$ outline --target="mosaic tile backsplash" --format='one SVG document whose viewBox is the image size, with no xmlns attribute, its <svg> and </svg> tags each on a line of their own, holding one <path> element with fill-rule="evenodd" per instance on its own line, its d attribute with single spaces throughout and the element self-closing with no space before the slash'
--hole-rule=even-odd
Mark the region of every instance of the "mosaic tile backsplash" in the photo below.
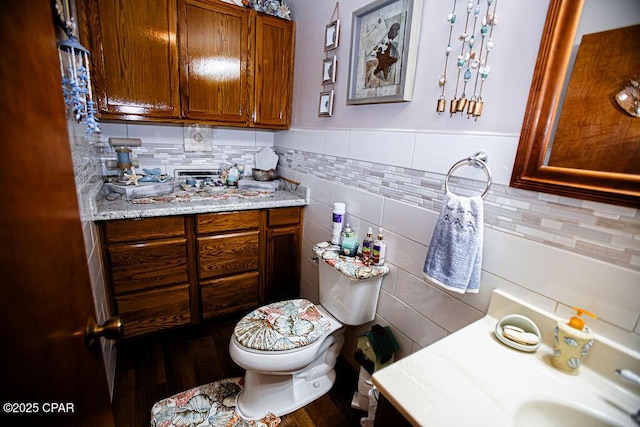
<svg viewBox="0 0 640 427">
<path fill-rule="evenodd" d="M 214 149 L 209 152 L 189 152 L 184 150 L 182 127 L 174 125 L 143 125 L 105 122 L 100 140 L 95 149 L 99 150 L 100 162 L 115 157 L 115 151 L 106 144 L 109 136 L 142 138 L 143 145 L 134 149 L 134 157 L 146 168 L 160 167 L 164 173 L 172 173 L 175 168 L 217 168 L 225 162 L 252 165 L 256 154 L 265 146 L 273 146 L 280 158 L 280 165 L 295 171 L 306 173 L 324 179 L 340 183 L 438 212 L 444 195 L 444 174 L 422 170 L 282 147 L 270 132 L 214 128 Z M 609 205 L 513 188 L 495 181 L 485 199 L 485 226 L 510 234 L 631 269 L 640 271 L 640 211 L 636 209 Z M 484 182 L 453 176 L 448 184 L 457 194 L 474 194 L 484 189 Z M 81 168 L 76 173 L 85 176 Z"/>
<path fill-rule="evenodd" d="M 635 270 L 640 272 L 640 213 L 637 209 L 614 206 L 547 194 L 516 189 L 494 183 L 485 199 L 485 226 L 538 242 Z M 280 157 L 280 164 L 290 169 L 362 189 L 382 196 L 439 212 L 444 194 L 444 175 L 412 169 L 282 148 L 275 148 Z M 463 195 L 476 194 L 484 189 L 484 182 L 454 177 L 449 180 L 450 187 L 455 193 Z"/>
</svg>

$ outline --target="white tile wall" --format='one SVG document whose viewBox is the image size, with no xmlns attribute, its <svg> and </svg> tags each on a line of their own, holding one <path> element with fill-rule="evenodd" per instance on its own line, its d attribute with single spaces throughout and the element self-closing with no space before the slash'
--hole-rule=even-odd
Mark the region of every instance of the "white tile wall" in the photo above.
<svg viewBox="0 0 640 427">
<path fill-rule="evenodd" d="M 593 329 L 631 348 L 640 349 L 640 271 L 619 266 L 530 239 L 525 233 L 542 233 L 537 229 L 527 230 L 526 218 L 509 216 L 509 205 L 515 209 L 543 209 L 538 199 L 533 200 L 508 187 L 500 201 L 491 202 L 507 210 L 501 215 L 515 225 L 522 234 L 495 226 L 485 227 L 484 256 L 480 294 L 460 295 L 426 283 L 422 278 L 422 267 L 440 209 L 429 209 L 359 188 L 357 181 L 350 185 L 328 176 L 309 171 L 294 162 L 281 165 L 281 173 L 311 187 L 311 205 L 306 208 L 302 265 L 302 295 L 317 302 L 317 267 L 307 255 L 313 243 L 330 238 L 331 204 L 336 201 L 346 201 L 348 221 L 361 225 L 357 235 L 362 238 L 368 226 L 384 228 L 387 245 L 387 263 L 392 271 L 384 278 L 377 310 L 377 323 L 391 326 L 402 348 L 400 356 L 409 354 L 461 328 L 485 315 L 492 290 L 498 288 L 541 308 L 566 317 L 570 316 L 569 306 L 582 306 L 597 313 L 600 319 L 589 323 Z M 629 230 L 638 228 L 636 210 L 614 206 L 602 206 L 598 216 L 585 214 L 580 201 L 543 195 L 540 199 L 547 199 L 547 215 L 568 215 L 560 208 L 580 205 L 569 216 L 574 215 L 575 223 L 596 223 L 599 218 L 629 218 L 629 228 L 620 227 L 619 234 L 629 236 Z M 318 152 L 306 142 L 313 140 L 322 140 L 322 131 L 293 131 L 276 134 L 275 146 L 284 153 L 297 153 L 299 140 L 313 152 Z M 492 157 L 497 165 L 490 160 L 491 167 L 500 170 L 504 162 L 503 180 L 510 174 L 509 153 Z M 384 140 L 389 132 L 376 139 L 375 132 L 350 132 L 349 147 L 356 140 Z M 386 151 L 369 156 L 366 160 L 388 165 L 386 156 L 392 156 Z M 511 138 L 490 136 L 489 144 L 508 145 Z M 413 145 L 412 137 L 399 137 L 400 144 Z M 562 228 L 563 221 L 550 221 L 550 229 Z M 640 253 L 640 240 L 633 239 L 630 246 Z M 407 158 L 396 156 L 390 161 L 406 164 Z M 449 155 L 430 161 L 451 163 Z M 416 137 L 416 143 L 427 143 L 429 138 Z M 594 231 L 604 230 L 611 233 L 610 227 L 602 226 Z M 552 236 L 540 236 L 548 240 L 558 236 L 548 231 Z M 596 233 L 590 239 L 597 240 L 600 234 Z M 338 157 L 334 151 L 325 155 Z M 408 164 L 417 165 L 415 157 Z M 338 160 L 349 164 L 350 158 Z M 315 159 L 310 154 L 306 160 Z M 484 143 L 476 147 L 488 147 Z M 461 157 L 459 152 L 453 158 Z"/>
<path fill-rule="evenodd" d="M 74 166 L 75 179 L 87 260 L 96 313 L 96 322 L 103 323 L 110 317 L 109 306 L 106 293 L 106 282 L 101 255 L 99 235 L 96 225 L 92 220 L 89 208 L 91 198 L 95 196 L 101 187 L 99 155 L 99 146 L 87 143 L 84 137 L 84 128 L 72 120 L 68 120 L 68 128 L 70 139 L 70 145 Z M 114 387 L 117 351 L 113 341 L 101 339 L 102 352 L 109 389 L 112 397 Z M 113 136 L 124 136 L 117 127 L 113 129 Z M 111 128 L 107 124 L 105 128 Z"/>
<path fill-rule="evenodd" d="M 517 137 L 508 135 L 473 135 L 331 130 L 319 131 L 295 130 L 283 132 L 225 129 L 214 128 L 214 154 L 219 146 L 217 157 L 199 153 L 186 155 L 181 149 L 183 135 L 182 126 L 102 123 L 103 143 L 109 136 L 140 137 L 146 149 L 145 155 L 163 165 L 206 164 L 228 155 L 247 155 L 243 149 L 274 145 L 286 153 L 303 153 L 305 160 L 320 166 L 311 172 L 294 163 L 281 164 L 281 173 L 310 187 L 312 200 L 305 213 L 301 282 L 301 296 L 318 301 L 317 265 L 311 260 L 311 245 L 330 237 L 332 202 L 347 201 L 347 218 L 362 240 L 367 227 L 383 227 L 388 247 L 388 261 L 391 271 L 384 279 L 375 322 L 390 326 L 401 347 L 400 356 L 408 355 L 483 316 L 488 307 L 491 290 L 499 288 L 544 309 L 568 317 L 568 305 L 581 305 L 598 313 L 601 317 L 591 325 L 629 347 L 640 348 L 640 293 L 640 269 L 631 269 L 551 246 L 546 240 L 580 249 L 580 245 L 598 245 L 607 233 L 615 237 L 604 245 L 618 245 L 628 252 L 630 264 L 640 266 L 640 242 L 637 210 L 574 200 L 551 195 L 530 193 L 499 186 L 508 184 Z M 485 208 L 498 211 L 496 223 L 486 224 L 481 292 L 474 295 L 460 295 L 431 286 L 422 280 L 421 270 L 438 214 L 443 175 L 451 164 L 480 150 L 489 153 L 496 191 L 486 198 Z M 461 168 L 455 188 L 464 194 L 483 188 L 483 175 L 473 168 Z M 90 251 L 98 243 L 88 243 L 93 281 L 104 281 L 104 274 Z M 543 213 L 543 226 L 529 223 L 523 212 Z M 107 369 L 115 364 L 115 350 L 105 346 L 104 352 Z M 592 227 L 581 237 L 576 239 L 575 223 Z M 383 172 L 365 177 L 366 169 L 377 169 L 382 165 Z M 350 329 L 350 336 L 365 331 L 370 325 Z M 88 242 L 95 238 L 92 229 L 84 225 Z M 352 346 L 345 346 L 344 353 L 348 358 L 353 352 Z M 417 175 L 421 169 L 430 172 Z"/>
</svg>

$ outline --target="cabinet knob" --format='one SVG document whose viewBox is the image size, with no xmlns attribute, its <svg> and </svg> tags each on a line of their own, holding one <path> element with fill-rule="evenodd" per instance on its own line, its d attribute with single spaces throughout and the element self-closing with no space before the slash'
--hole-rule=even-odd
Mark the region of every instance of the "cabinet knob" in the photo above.
<svg viewBox="0 0 640 427">
<path fill-rule="evenodd" d="M 85 342 L 88 348 L 91 348 L 96 342 L 99 337 L 103 337 L 107 339 L 116 339 L 122 337 L 124 331 L 124 327 L 121 316 L 116 316 L 109 319 L 99 326 L 93 317 L 89 317 L 85 330 Z"/>
</svg>

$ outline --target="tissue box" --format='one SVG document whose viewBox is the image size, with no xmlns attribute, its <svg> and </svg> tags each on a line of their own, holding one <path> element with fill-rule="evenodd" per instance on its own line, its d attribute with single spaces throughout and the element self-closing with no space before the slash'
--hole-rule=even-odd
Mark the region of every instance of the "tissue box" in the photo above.
<svg viewBox="0 0 640 427">
<path fill-rule="evenodd" d="M 279 188 L 280 182 L 279 180 L 267 181 L 257 181 L 251 178 L 244 178 L 238 181 L 238 189 L 241 190 L 258 191 L 271 192 L 275 192 Z"/>
<path fill-rule="evenodd" d="M 126 200 L 129 200 L 138 198 L 158 196 L 168 194 L 173 192 L 174 186 L 173 179 L 163 183 L 153 182 L 141 182 L 137 185 L 127 185 L 116 183 L 104 183 L 107 192 L 114 192 L 123 194 Z"/>
</svg>

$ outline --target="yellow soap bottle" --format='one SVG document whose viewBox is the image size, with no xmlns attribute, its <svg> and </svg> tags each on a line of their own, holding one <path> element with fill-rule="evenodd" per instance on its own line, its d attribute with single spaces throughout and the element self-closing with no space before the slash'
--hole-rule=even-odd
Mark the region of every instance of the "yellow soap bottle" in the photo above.
<svg viewBox="0 0 640 427">
<path fill-rule="evenodd" d="M 578 375 L 580 366 L 584 358 L 586 357 L 594 342 L 594 337 L 589 328 L 585 326 L 585 322 L 581 315 L 586 314 L 596 319 L 596 315 L 580 308 L 572 307 L 577 312 L 577 316 L 571 317 L 568 323 L 562 322 L 558 322 L 555 330 L 555 338 L 554 353 L 551 359 L 551 364 L 556 368 L 570 375 Z"/>
</svg>

